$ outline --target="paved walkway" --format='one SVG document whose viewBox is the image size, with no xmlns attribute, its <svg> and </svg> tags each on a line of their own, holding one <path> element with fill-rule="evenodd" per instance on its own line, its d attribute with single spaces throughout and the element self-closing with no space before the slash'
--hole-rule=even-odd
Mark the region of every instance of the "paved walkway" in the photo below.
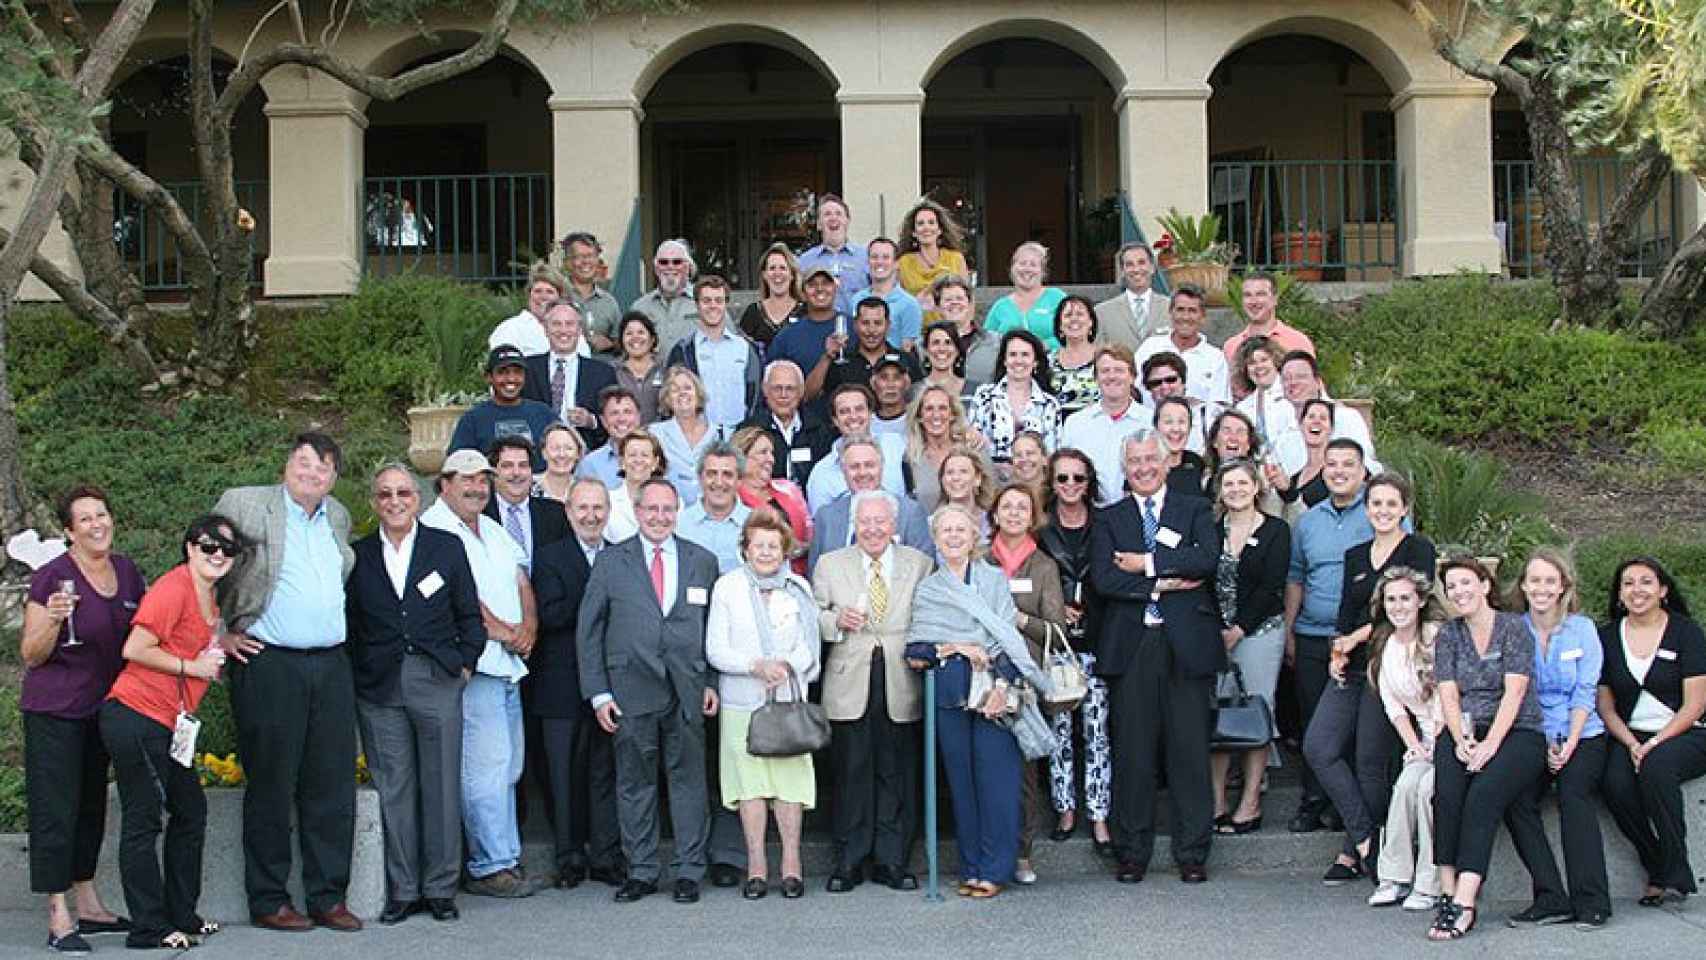
<svg viewBox="0 0 1706 960">
<path fill-rule="evenodd" d="M 1619 897 L 1608 929 L 1584 934 L 1568 926 L 1522 931 L 1506 929 L 1503 918 L 1522 904 L 1491 904 L 1476 931 L 1457 946 L 1424 941 L 1425 916 L 1363 906 L 1366 883 L 1325 890 L 1312 874 L 1217 874 L 1207 886 L 1187 887 L 1163 871 L 1133 888 L 1091 878 L 1048 882 L 983 903 L 950 898 L 941 904 L 867 885 L 848 895 L 828 895 L 816 877 L 803 901 L 743 902 L 735 891 L 709 889 L 699 905 L 681 906 L 660 895 L 636 905 L 616 905 L 603 885 L 543 893 L 528 901 L 496 901 L 463 896 L 461 922 L 440 925 L 424 917 L 350 936 L 322 931 L 287 936 L 234 925 L 191 954 L 198 960 L 265 957 L 279 960 L 533 958 L 775 958 L 779 960 L 940 955 L 955 957 L 1167 957 L 1194 956 L 1423 958 L 1496 956 L 1501 959 L 1706 956 L 1706 902 L 1645 910 Z M 15 912 L 0 913 L 0 957 L 45 956 L 43 917 Z M 94 937 L 97 955 L 123 956 L 122 937 Z"/>
</svg>

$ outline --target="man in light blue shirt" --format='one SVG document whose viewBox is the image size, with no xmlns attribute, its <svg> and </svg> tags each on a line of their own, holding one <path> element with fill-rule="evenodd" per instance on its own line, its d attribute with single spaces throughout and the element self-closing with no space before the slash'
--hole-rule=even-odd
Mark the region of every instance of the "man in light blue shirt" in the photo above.
<svg viewBox="0 0 1706 960">
<path fill-rule="evenodd" d="M 700 376 L 706 392 L 705 416 L 725 435 L 730 435 L 756 407 L 763 372 L 761 360 L 755 345 L 727 325 L 728 285 L 721 276 L 707 275 L 699 280 L 696 289 L 698 321 L 694 332 L 670 348 L 664 369 L 680 364 Z"/>
<path fill-rule="evenodd" d="M 681 510 L 677 535 L 710 551 L 716 556 L 720 573 L 726 574 L 739 567 L 742 562 L 739 543 L 741 531 L 752 511 L 737 497 L 737 486 L 744 467 L 744 458 L 737 449 L 725 442 L 719 441 L 706 448 L 700 459 L 698 477 L 701 493 L 699 501 Z"/>
<path fill-rule="evenodd" d="M 852 316 L 853 292 L 871 285 L 866 249 L 861 245 L 849 242 L 848 235 L 851 220 L 850 209 L 843 199 L 833 194 L 824 194 L 818 201 L 818 221 L 821 243 L 803 252 L 798 259 L 799 275 L 805 279 L 813 268 L 825 268 L 837 284 L 835 311 L 845 316 Z"/>
<path fill-rule="evenodd" d="M 874 435 L 870 432 L 875 397 L 870 388 L 861 384 L 843 384 L 831 397 L 832 420 L 840 436 L 833 445 L 830 453 L 813 467 L 806 486 L 808 507 L 814 514 L 850 488 L 842 463 L 842 447 L 847 438 L 862 436 L 872 439 L 880 454 L 881 487 L 898 496 L 905 495 L 904 468 L 905 440 L 893 434 Z"/>
<path fill-rule="evenodd" d="M 851 295 L 849 302 L 854 306 L 867 297 L 877 297 L 884 300 L 889 308 L 888 344 L 900 350 L 911 353 L 922 334 L 922 310 L 917 300 L 898 284 L 897 274 L 898 246 L 891 238 L 877 237 L 866 245 L 870 286 Z"/>
</svg>

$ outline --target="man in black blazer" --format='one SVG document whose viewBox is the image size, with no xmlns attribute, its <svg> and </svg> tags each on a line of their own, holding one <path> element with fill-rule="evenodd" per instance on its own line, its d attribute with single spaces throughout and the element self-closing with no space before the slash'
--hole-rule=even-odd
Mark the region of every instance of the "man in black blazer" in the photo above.
<svg viewBox="0 0 1706 960">
<path fill-rule="evenodd" d="M 704 716 L 714 716 L 719 703 L 703 650 L 709 598 L 720 572 L 712 552 L 674 535 L 680 497 L 667 481 L 655 477 L 641 486 L 637 508 L 639 534 L 602 551 L 594 564 L 579 613 L 577 638 L 581 691 L 593 707 L 599 726 L 613 734 L 617 765 L 618 817 L 630 877 L 615 896 L 618 902 L 633 902 L 657 891 L 662 868 L 658 856 L 658 761 L 661 753 L 666 768 L 674 839 L 675 901 L 697 903 L 707 861 L 708 829 Z"/>
<path fill-rule="evenodd" d="M 499 523 L 520 544 L 528 558 L 529 570 L 539 547 L 570 538 L 570 526 L 562 504 L 548 498 L 531 497 L 533 478 L 531 467 L 532 444 L 525 437 L 507 436 L 495 440 L 487 454 L 495 469 L 494 495 L 488 499 L 484 512 Z"/>
<path fill-rule="evenodd" d="M 763 397 L 758 410 L 741 425 L 762 427 L 772 437 L 774 451 L 773 477 L 780 479 L 789 479 L 803 490 L 814 464 L 828 455 L 836 438 L 836 432 L 808 409 L 802 407 L 805 376 L 791 359 L 772 360 L 765 369 L 762 391 Z"/>
<path fill-rule="evenodd" d="M 1121 459 L 1131 494 L 1104 508 L 1091 530 L 1091 580 L 1105 603 L 1096 664 L 1097 673 L 1109 679 L 1114 779 L 1114 838 L 1119 858 L 1117 880 L 1132 883 L 1143 880 L 1153 848 L 1158 763 L 1165 757 L 1171 812 L 1173 856 L 1185 883 L 1204 882 L 1212 827 L 1212 797 L 1209 748 L 1215 678 L 1227 661 L 1212 589 L 1221 543 L 1209 500 L 1166 488 L 1166 452 L 1158 435 L 1144 428 L 1125 438 Z"/>
<path fill-rule="evenodd" d="M 608 439 L 595 414 L 600 391 L 617 383 L 614 369 L 602 360 L 577 355 L 581 334 L 581 316 L 569 300 L 557 299 L 546 307 L 544 325 L 550 348 L 549 352 L 525 358 L 526 378 L 521 397 L 541 402 L 552 408 L 559 420 L 575 427 L 586 442 L 586 450 L 596 449 Z"/>
<path fill-rule="evenodd" d="M 461 692 L 487 640 L 474 581 L 464 548 L 455 536 L 417 523 L 422 501 L 416 477 L 404 466 L 392 463 L 381 468 L 372 480 L 373 504 L 381 529 L 353 544 L 355 563 L 346 587 L 347 650 L 352 662 L 358 720 L 370 772 L 379 795 L 385 832 L 384 856 L 388 895 L 380 922 L 393 925 L 426 908 L 440 921 L 458 917 L 454 898 L 460 871 L 462 828 L 460 793 L 462 742 Z"/>
</svg>

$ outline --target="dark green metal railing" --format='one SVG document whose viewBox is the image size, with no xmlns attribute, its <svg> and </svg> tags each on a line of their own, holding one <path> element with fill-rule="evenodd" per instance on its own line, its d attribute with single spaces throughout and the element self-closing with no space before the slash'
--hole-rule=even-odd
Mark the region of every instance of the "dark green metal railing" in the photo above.
<svg viewBox="0 0 1706 960">
<path fill-rule="evenodd" d="M 176 242 L 161 218 L 125 192 L 114 189 L 113 237 L 123 261 L 140 279 L 146 293 L 163 293 L 187 289 L 188 283 Z M 257 226 L 250 238 L 253 254 L 252 283 L 261 284 L 262 270 L 269 247 L 268 183 L 263 180 L 239 180 L 234 184 L 238 205 L 254 217 Z M 162 182 L 161 186 L 173 195 L 191 221 L 204 229 L 209 226 L 210 206 L 203 183 L 199 181 Z"/>
<path fill-rule="evenodd" d="M 645 292 L 644 281 L 645 264 L 649 259 L 642 247 L 642 221 L 643 197 L 636 195 L 631 215 L 621 244 L 617 262 L 610 275 L 610 291 L 620 304 L 631 304 Z"/>
<path fill-rule="evenodd" d="M 1309 280 L 1393 280 L 1399 269 L 1400 170 L 1395 162 L 1351 160 L 1275 160 L 1210 164 L 1210 211 L 1221 217 L 1223 238 L 1239 246 L 1238 264 L 1247 268 L 1282 269 Z"/>
<path fill-rule="evenodd" d="M 1528 276 L 1545 272 L 1546 243 L 1541 198 L 1535 186 L 1535 168 L 1531 161 L 1495 162 L 1493 170 L 1496 231 L 1500 231 L 1505 262 L 1513 275 Z M 1629 249 L 1620 260 L 1619 273 L 1626 277 L 1654 277 L 1676 250 L 1679 199 L 1678 177 L 1668 178 L 1656 196 L 1637 219 Z M 1575 169 L 1583 215 L 1588 223 L 1597 223 L 1615 202 L 1634 164 L 1619 157 L 1576 158 Z"/>
<path fill-rule="evenodd" d="M 483 283 L 502 284 L 524 281 L 532 262 L 548 257 L 553 239 L 551 175 L 540 173 L 447 176 L 406 176 L 366 178 L 361 189 L 359 235 L 365 276 L 386 276 L 412 272 L 442 275 Z"/>
</svg>

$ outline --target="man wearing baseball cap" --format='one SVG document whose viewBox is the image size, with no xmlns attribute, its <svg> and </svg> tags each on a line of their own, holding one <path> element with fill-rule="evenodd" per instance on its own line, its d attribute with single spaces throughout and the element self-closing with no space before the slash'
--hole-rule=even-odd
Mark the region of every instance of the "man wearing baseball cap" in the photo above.
<svg viewBox="0 0 1706 960">
<path fill-rule="evenodd" d="M 520 349 L 510 345 L 501 345 L 490 351 L 486 365 L 486 377 L 492 396 L 469 409 L 458 421 L 447 448 L 447 455 L 463 450 L 483 451 L 489 449 L 495 439 L 506 436 L 526 436 L 533 445 L 532 466 L 535 473 L 543 472 L 544 464 L 540 453 L 545 428 L 557 421 L 557 414 L 547 404 L 521 398 L 526 379 L 526 358 Z"/>
<path fill-rule="evenodd" d="M 465 890 L 476 895 L 526 898 L 542 886 L 526 878 L 520 865 L 521 844 L 517 822 L 515 785 L 523 769 L 524 747 L 520 682 L 528 671 L 523 658 L 531 653 L 537 634 L 536 602 L 525 570 L 526 554 L 499 522 L 483 513 L 491 492 L 492 466 L 481 452 L 457 448 L 446 458 L 437 481 L 438 500 L 420 516 L 420 524 L 454 534 L 463 546 L 473 575 L 485 629 L 485 644 L 462 696 L 461 806 L 468 853 Z"/>
<path fill-rule="evenodd" d="M 821 417 L 826 413 L 825 380 L 831 365 L 841 357 L 849 342 L 845 318 L 836 311 L 837 280 L 825 266 L 814 266 L 803 273 L 802 286 L 807 308 L 802 316 L 782 329 L 770 344 L 767 354 L 769 360 L 787 359 L 798 365 L 805 375 L 804 395 L 808 408 Z M 838 332 L 838 317 L 842 324 Z"/>
</svg>

